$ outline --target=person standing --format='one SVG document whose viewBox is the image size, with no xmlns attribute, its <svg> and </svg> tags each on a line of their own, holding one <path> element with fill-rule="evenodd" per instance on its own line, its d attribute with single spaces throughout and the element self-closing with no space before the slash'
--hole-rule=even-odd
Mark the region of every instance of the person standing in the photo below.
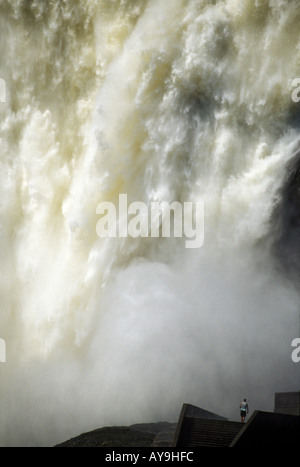
<svg viewBox="0 0 300 467">
<path fill-rule="evenodd" d="M 242 403 L 240 405 L 240 410 L 241 422 L 244 423 L 247 415 L 249 411 L 249 407 L 246 398 L 244 398 Z"/>
</svg>

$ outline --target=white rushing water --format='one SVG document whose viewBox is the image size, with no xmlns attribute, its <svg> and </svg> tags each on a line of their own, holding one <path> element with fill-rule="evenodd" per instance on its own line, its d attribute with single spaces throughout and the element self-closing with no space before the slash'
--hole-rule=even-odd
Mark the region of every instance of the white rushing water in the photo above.
<svg viewBox="0 0 300 467">
<path fill-rule="evenodd" d="M 0 104 L 0 240 L 1 262 L 0 291 L 0 337 L 6 342 L 6 363 L 0 363 L 0 444 L 4 446 L 33 445 L 53 445 L 81 432 L 107 425 L 177 419 L 183 402 L 188 402 L 237 420 L 240 398 L 248 397 L 251 409 L 273 410 L 274 393 L 299 389 L 299 366 L 291 360 L 291 342 L 298 334 L 299 298 L 295 285 L 278 266 L 271 246 L 275 238 L 274 213 L 279 216 L 288 167 L 296 158 L 300 136 L 297 126 L 297 104 L 291 103 L 292 81 L 300 74 L 300 8 L 298 0 L 92 0 L 77 1 L 0 0 L 0 76 L 5 84 L 5 99 Z M 116 203 L 121 192 L 127 194 L 128 201 L 205 202 L 205 240 L 202 249 L 186 249 L 182 238 L 99 238 L 96 231 L 98 203 L 105 201 Z"/>
</svg>

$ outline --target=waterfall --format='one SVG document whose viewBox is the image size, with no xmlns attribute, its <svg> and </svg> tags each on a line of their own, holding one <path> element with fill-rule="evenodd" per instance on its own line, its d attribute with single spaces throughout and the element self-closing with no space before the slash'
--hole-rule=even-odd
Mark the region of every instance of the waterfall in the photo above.
<svg viewBox="0 0 300 467">
<path fill-rule="evenodd" d="M 238 404 L 245 395 L 252 409 L 273 410 L 274 392 L 299 389 L 299 368 L 291 358 L 293 339 L 297 337 L 299 319 L 298 262 L 299 168 L 299 104 L 292 99 L 294 80 L 299 77 L 300 45 L 300 8 L 298 0 L 150 0 L 78 1 L 1 0 L 0 8 L 0 191 L 0 241 L 1 263 L 0 290 L 0 338 L 5 344 L 6 361 L 0 364 L 0 444 L 4 446 L 50 446 L 85 431 L 107 425 L 166 420 L 176 421 L 184 401 L 233 419 L 239 419 Z M 184 236 L 98 236 L 99 202 L 117 206 L 120 195 L 127 195 L 128 203 L 204 203 L 204 241 L 200 248 L 187 249 Z"/>
</svg>

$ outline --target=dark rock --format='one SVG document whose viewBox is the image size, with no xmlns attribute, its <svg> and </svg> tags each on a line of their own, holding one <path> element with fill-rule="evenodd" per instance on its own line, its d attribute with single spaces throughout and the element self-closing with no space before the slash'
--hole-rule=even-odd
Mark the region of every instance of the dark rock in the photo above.
<svg viewBox="0 0 300 467">
<path fill-rule="evenodd" d="M 158 433 L 167 429 L 173 425 L 166 422 L 158 422 L 160 423 L 138 424 L 130 426 L 110 427 L 105 427 L 88 432 L 80 435 L 55 446 L 56 447 L 147 447 L 151 446 Z"/>
</svg>

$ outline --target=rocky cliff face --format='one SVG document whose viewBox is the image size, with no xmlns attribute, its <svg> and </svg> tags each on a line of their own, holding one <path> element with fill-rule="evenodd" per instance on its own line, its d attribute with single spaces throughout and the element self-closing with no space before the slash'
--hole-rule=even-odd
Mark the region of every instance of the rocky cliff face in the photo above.
<svg viewBox="0 0 300 467">
<path fill-rule="evenodd" d="M 147 447 L 153 444 L 158 434 L 164 432 L 169 432 L 168 430 L 172 429 L 176 425 L 166 422 L 158 422 L 160 423 L 138 424 L 129 426 L 117 427 L 105 427 L 88 432 L 66 441 L 54 447 Z"/>
<path fill-rule="evenodd" d="M 276 239 L 274 245 L 275 253 L 279 259 L 285 270 L 290 275 L 294 275 L 297 279 L 300 275 L 300 189 L 300 152 L 293 162 L 288 166 L 287 171 L 286 181 L 283 187 L 281 195 L 281 200 L 274 215 L 273 222 L 274 232 L 277 232 Z"/>
</svg>

